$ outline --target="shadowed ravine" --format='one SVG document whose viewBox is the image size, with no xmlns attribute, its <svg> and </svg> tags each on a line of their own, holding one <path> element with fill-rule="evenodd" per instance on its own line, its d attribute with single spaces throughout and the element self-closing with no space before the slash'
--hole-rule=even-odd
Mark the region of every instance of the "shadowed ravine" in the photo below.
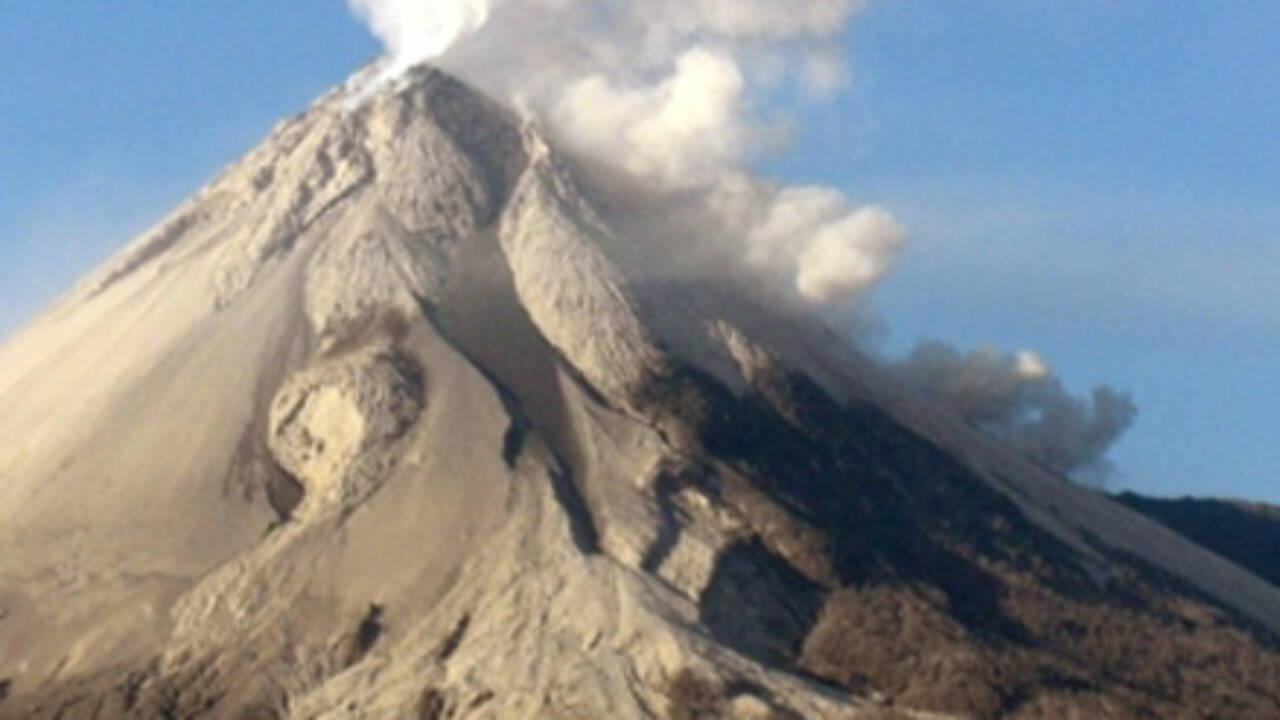
<svg viewBox="0 0 1280 720">
<path fill-rule="evenodd" d="M 360 96 L 340 87 L 285 123 L 154 230 L 107 263 L 55 308 L 0 349 L 0 484 L 0 719 L 321 718 L 708 720 L 1047 718 L 1275 720 L 1280 714 L 1280 592 L 1255 546 L 1226 542 L 1169 509 L 1140 506 L 1187 537 L 1026 460 L 953 418 L 909 399 L 802 309 L 755 290 L 753 276 L 655 278 L 609 184 L 587 186 L 580 167 L 515 115 L 443 74 L 420 67 L 399 84 Z"/>
</svg>

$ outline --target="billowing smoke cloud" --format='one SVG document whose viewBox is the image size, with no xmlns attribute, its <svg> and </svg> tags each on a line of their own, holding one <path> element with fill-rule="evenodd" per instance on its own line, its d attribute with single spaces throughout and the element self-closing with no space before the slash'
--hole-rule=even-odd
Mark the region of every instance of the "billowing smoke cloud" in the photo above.
<svg viewBox="0 0 1280 720">
<path fill-rule="evenodd" d="M 908 357 L 891 367 L 904 385 L 926 402 L 948 408 L 1027 455 L 1055 469 L 1084 479 L 1099 480 L 1107 469 L 1103 455 L 1133 422 L 1138 410 L 1129 395 L 1104 385 L 1094 388 L 1088 399 L 1071 396 L 1039 356 L 1027 350 L 1008 356 L 986 349 L 964 353 L 944 344 L 931 342 L 919 345 Z"/>
<path fill-rule="evenodd" d="M 693 201 L 704 227 L 720 228 L 718 241 L 737 243 L 736 255 L 801 300 L 820 305 L 846 305 L 885 274 L 906 233 L 883 208 L 859 207 L 837 189 L 821 187 L 784 188 L 757 178 L 746 169 L 752 160 L 786 142 L 782 122 L 758 112 L 766 98 L 803 88 L 814 99 L 836 91 L 843 84 L 842 33 L 862 0 L 606 0 L 348 0 L 386 45 L 391 56 L 388 75 L 428 60 L 522 109 L 553 135 L 562 147 L 642 181 L 650 190 L 677 198 L 686 216 Z"/>
<path fill-rule="evenodd" d="M 685 247 L 684 259 L 706 253 L 737 258 L 795 299 L 823 308 L 847 309 L 887 272 L 907 233 L 888 211 L 874 206 L 859 206 L 838 189 L 819 186 L 785 187 L 759 178 L 749 170 L 753 161 L 786 145 L 785 123 L 761 109 L 779 107 L 778 98 L 801 97 L 818 102 L 844 87 L 844 31 L 865 0 L 347 0 L 387 46 L 390 56 L 383 79 L 428 60 L 516 107 L 553 136 L 559 146 L 635 181 L 655 203 L 640 231 L 659 237 L 697 237 L 700 247 Z M 1129 397 L 1102 386 L 1088 399 L 1072 398 L 1038 358 L 1029 352 L 1008 357 L 984 350 L 965 354 L 934 344 L 923 346 L 895 368 L 898 375 L 925 400 L 943 405 L 1056 469 L 1078 473 L 1103 467 L 1102 455 L 1129 424 L 1136 413 Z"/>
<path fill-rule="evenodd" d="M 382 39 L 394 63 L 388 73 L 398 73 L 417 62 L 438 56 L 448 49 L 459 38 L 484 26 L 489 18 L 489 2 L 485 0 L 460 0 L 445 2 L 432 2 L 425 0 L 350 0 L 351 7 L 369 23 L 371 30 Z"/>
</svg>

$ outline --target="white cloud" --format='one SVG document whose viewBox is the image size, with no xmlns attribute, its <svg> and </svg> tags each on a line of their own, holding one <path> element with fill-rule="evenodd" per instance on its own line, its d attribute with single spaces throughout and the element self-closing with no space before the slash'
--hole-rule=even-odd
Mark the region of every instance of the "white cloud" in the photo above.
<svg viewBox="0 0 1280 720">
<path fill-rule="evenodd" d="M 596 73 L 569 86 L 550 115 L 556 127 L 577 149 L 596 157 L 609 157 L 632 173 L 655 180 L 668 187 L 700 187 L 716 180 L 722 170 L 742 155 L 749 131 L 741 121 L 745 81 L 733 59 L 699 48 L 688 50 L 677 60 L 673 74 L 656 85 L 627 88 L 615 87 L 606 75 Z"/>
<path fill-rule="evenodd" d="M 780 124 L 757 111 L 762 96 L 826 99 L 847 85 L 843 30 L 865 2 L 852 0 L 351 0 L 385 41 L 396 71 L 428 59 L 497 97 L 504 98 L 542 124 L 560 146 L 640 181 L 646 198 L 626 200 L 648 213 L 641 235 L 690 238 L 684 257 L 729 253 L 791 297 L 818 307 L 847 308 L 887 273 L 908 233 L 884 207 L 858 205 L 836 188 L 817 186 L 782 187 L 751 174 L 751 159 L 777 145 Z M 1102 387 L 1086 400 L 1067 395 L 1040 356 L 1028 351 L 1008 356 L 984 349 L 966 354 L 943 345 L 925 345 L 897 368 L 900 375 L 929 402 L 944 405 L 1045 462 L 1065 470 L 1096 464 L 1137 412 L 1127 395 Z M 960 211 L 946 220 L 953 231 L 967 215 Z M 792 85 L 805 92 L 784 92 Z"/>
<path fill-rule="evenodd" d="M 821 302 L 839 301 L 853 296 L 874 283 L 887 272 L 890 259 L 906 238 L 905 229 L 886 211 L 878 207 L 866 207 L 836 221 L 820 226 L 800 254 L 796 281 L 798 290 L 808 299 Z"/>
<path fill-rule="evenodd" d="M 632 175 L 685 210 L 691 197 L 702 198 L 701 223 L 685 234 L 723 249 L 737 243 L 737 254 L 787 292 L 817 303 L 849 303 L 887 271 L 905 233 L 883 208 L 860 208 L 834 188 L 782 188 L 753 176 L 747 169 L 753 157 L 777 145 L 780 127 L 758 113 L 754 101 L 762 90 L 794 82 L 816 97 L 829 95 L 845 84 L 842 58 L 843 31 L 863 0 L 649 0 L 642 2 L 598 0 L 350 0 L 393 55 L 392 72 L 428 59 L 496 96 L 504 97 L 541 122 L 564 148 Z"/>
<path fill-rule="evenodd" d="M 401 70 L 421 60 L 437 57 L 448 49 L 457 39 L 482 27 L 489 20 L 490 0 L 451 0 L 447 2 L 425 2 L 421 0 L 349 0 L 349 4 L 369 25 L 372 31 L 382 39 L 391 55 L 396 59 L 396 70 Z"/>
</svg>

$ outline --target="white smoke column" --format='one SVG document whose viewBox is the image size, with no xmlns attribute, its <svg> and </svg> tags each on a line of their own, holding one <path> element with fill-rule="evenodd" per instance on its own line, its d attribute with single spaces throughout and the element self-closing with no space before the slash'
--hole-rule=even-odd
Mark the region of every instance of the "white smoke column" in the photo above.
<svg viewBox="0 0 1280 720">
<path fill-rule="evenodd" d="M 818 228 L 798 258 L 797 288 L 805 297 L 827 301 L 852 296 L 887 273 L 890 258 L 903 241 L 906 232 L 883 208 L 865 207 L 845 217 L 838 217 Z"/>
<path fill-rule="evenodd" d="M 834 188 L 783 188 L 756 178 L 747 169 L 754 157 L 779 145 L 779 123 L 758 113 L 763 98 L 795 84 L 808 89 L 809 98 L 836 92 L 842 85 L 843 31 L 864 0 L 348 0 L 387 46 L 393 73 L 428 60 L 524 110 L 547 129 L 564 148 L 640 180 L 659 197 L 667 195 L 686 210 L 692 197 L 701 207 L 698 241 L 736 248 L 735 254 L 797 298 L 819 305 L 847 305 L 886 272 L 906 233 L 883 208 L 859 208 Z"/>
<path fill-rule="evenodd" d="M 713 247 L 712 258 L 727 252 L 797 299 L 821 307 L 847 307 L 887 272 L 907 233 L 888 211 L 874 206 L 858 207 L 836 188 L 816 186 L 785 187 L 760 179 L 748 170 L 753 158 L 780 145 L 778 125 L 757 110 L 786 86 L 806 89 L 800 96 L 822 100 L 844 87 L 842 37 L 864 0 L 348 0 L 388 47 L 391 75 L 427 60 L 521 109 L 578 156 L 634 179 L 644 188 L 640 229 L 656 237 L 692 238 L 683 249 L 664 247 L 654 255 L 672 252 L 685 262 Z M 1081 476 L 1105 468 L 1104 453 L 1131 423 L 1137 411 L 1128 395 L 1102 386 L 1088 398 L 1071 397 L 1036 353 L 1004 355 L 986 349 L 966 353 L 932 342 L 891 368 L 923 400 L 947 408 L 1053 468 Z"/>
<path fill-rule="evenodd" d="M 459 0 L 447 2 L 425 2 L 421 0 L 348 0 L 351 7 L 383 41 L 393 62 L 388 72 L 398 73 L 423 60 L 439 56 L 454 44 L 459 38 L 484 26 L 489 18 L 489 0 Z"/>
</svg>

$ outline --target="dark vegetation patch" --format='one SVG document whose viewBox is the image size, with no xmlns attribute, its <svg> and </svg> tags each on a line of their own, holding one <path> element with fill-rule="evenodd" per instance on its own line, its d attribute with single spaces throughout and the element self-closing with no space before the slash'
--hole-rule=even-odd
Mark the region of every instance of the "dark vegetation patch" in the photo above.
<svg viewBox="0 0 1280 720">
<path fill-rule="evenodd" d="M 769 707 L 769 713 L 761 720 L 804 720 L 799 714 L 788 708 L 781 706 L 752 683 L 739 681 L 726 684 L 703 676 L 690 668 L 686 667 L 670 680 L 666 689 L 667 701 L 667 719 L 672 720 L 727 720 L 732 717 L 730 713 L 732 700 L 742 695 L 750 695 Z"/>
<path fill-rule="evenodd" d="M 808 380 L 786 377 L 774 381 L 785 388 L 738 400 L 703 375 L 688 370 L 655 389 L 655 407 L 670 402 L 708 452 L 731 462 L 800 521 L 826 534 L 826 550 L 838 585 L 891 581 L 933 586 L 944 594 L 950 612 L 977 632 L 1007 642 L 1025 642 L 1025 631 L 999 609 L 1003 583 L 965 551 L 975 550 L 994 559 L 1031 564 L 1032 557 L 1053 557 L 1051 580 L 1077 593 L 1089 592 L 1092 584 L 1063 549 L 1025 521 L 1014 505 L 927 442 L 905 431 L 874 408 L 841 409 Z"/>
<path fill-rule="evenodd" d="M 1027 520 L 1013 503 L 955 458 L 872 405 L 838 406 L 808 379 L 780 372 L 765 376 L 754 394 L 739 399 L 697 371 L 680 369 L 657 379 L 641 395 L 641 402 L 669 435 L 729 465 L 723 489 L 754 505 L 753 526 L 770 554 L 819 581 L 826 600 L 803 631 L 803 652 L 793 665 L 756 641 L 725 640 L 767 662 L 816 674 L 857 692 L 880 692 L 899 705 L 982 718 L 1087 716 L 1120 719 L 1181 717 L 1194 707 L 1199 718 L 1280 718 L 1280 654 L 1266 634 L 1233 612 L 1156 569 L 1114 554 L 1111 578 L 1098 583 L 1075 552 Z M 741 560 L 729 560 L 718 570 L 704 602 L 704 618 L 713 629 L 736 598 L 742 608 L 771 602 L 746 597 L 746 582 L 725 580 Z M 778 530 L 788 522 L 768 522 L 771 502 L 791 518 L 793 540 Z M 735 474 L 748 480 L 764 500 L 732 488 Z M 691 712 L 698 711 L 696 686 L 684 689 Z M 784 635 L 805 622 L 795 613 Z M 825 562 L 832 569 L 829 581 L 819 573 Z M 755 623 L 740 612 L 739 623 Z"/>
<path fill-rule="evenodd" d="M 667 691 L 669 720 L 721 720 L 725 703 L 725 690 L 720 684 L 702 677 L 687 667 L 679 673 L 671 680 Z"/>
<path fill-rule="evenodd" d="M 803 662 L 808 669 L 862 695 L 881 694 L 899 705 L 916 708 L 966 711 L 985 718 L 1004 707 L 1004 698 L 993 677 L 990 656 L 959 622 L 946 612 L 944 598 L 936 590 L 895 585 L 887 583 L 843 590 L 832 596 L 805 642 Z"/>
</svg>

